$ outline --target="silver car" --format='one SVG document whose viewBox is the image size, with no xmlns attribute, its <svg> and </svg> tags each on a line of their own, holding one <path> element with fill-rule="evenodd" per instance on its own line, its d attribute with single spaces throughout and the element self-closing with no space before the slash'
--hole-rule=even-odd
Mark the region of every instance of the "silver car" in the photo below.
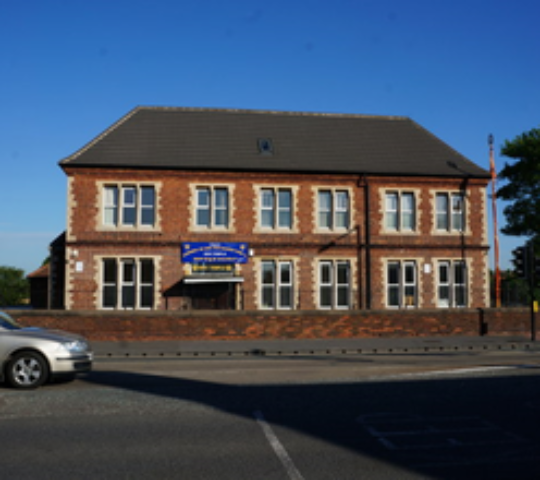
<svg viewBox="0 0 540 480">
<path fill-rule="evenodd" d="M 83 338 L 77 335 L 66 332 L 36 328 L 24 328 L 16 323 L 6 312 L 0 312 L 0 379 L 5 380 L 15 388 L 30 389 L 38 387 L 55 376 L 74 377 L 76 373 L 91 371 L 93 356 L 89 343 Z"/>
</svg>

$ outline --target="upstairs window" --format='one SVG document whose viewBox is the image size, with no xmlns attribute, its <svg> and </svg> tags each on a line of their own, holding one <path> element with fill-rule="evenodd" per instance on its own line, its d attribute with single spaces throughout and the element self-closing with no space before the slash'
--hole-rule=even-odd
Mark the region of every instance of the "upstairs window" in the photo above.
<svg viewBox="0 0 540 480">
<path fill-rule="evenodd" d="M 108 227 L 130 227 L 134 228 L 143 227 L 154 227 L 155 223 L 155 189 L 153 186 L 131 185 L 108 185 L 104 187 L 103 198 L 103 224 Z"/>
<path fill-rule="evenodd" d="M 228 189 L 223 187 L 198 187 L 196 190 L 196 224 L 198 227 L 215 228 L 228 228 L 229 224 L 229 196 Z"/>
<path fill-rule="evenodd" d="M 289 189 L 280 189 L 265 188 L 260 191 L 260 211 L 261 227 L 272 229 L 292 229 L 292 191 Z"/>
<path fill-rule="evenodd" d="M 348 229 L 350 224 L 350 203 L 348 191 L 342 190 L 320 190 L 318 193 L 318 224 L 319 228 L 332 230 L 337 229 Z"/>
<path fill-rule="evenodd" d="M 459 232 L 463 232 L 465 229 L 465 200 L 463 195 L 459 193 L 438 193 L 436 196 L 436 227 L 438 231 Z"/>
<path fill-rule="evenodd" d="M 385 198 L 385 215 L 386 219 L 385 224 L 387 230 L 392 231 L 414 231 L 416 228 L 416 204 L 414 194 L 411 192 L 387 192 Z"/>
</svg>

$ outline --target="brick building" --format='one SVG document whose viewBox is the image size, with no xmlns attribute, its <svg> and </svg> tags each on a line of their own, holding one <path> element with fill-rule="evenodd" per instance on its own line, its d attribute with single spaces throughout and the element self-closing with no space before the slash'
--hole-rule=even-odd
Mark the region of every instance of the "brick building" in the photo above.
<svg viewBox="0 0 540 480">
<path fill-rule="evenodd" d="M 489 306 L 486 189 L 490 175 L 408 118 L 259 111 L 138 107 L 60 164 L 68 178 L 68 214 L 65 241 L 65 278 L 62 296 L 66 309 L 143 309 L 166 310 L 216 309 L 243 310 L 329 310 L 468 307 L 477 308 Z"/>
</svg>

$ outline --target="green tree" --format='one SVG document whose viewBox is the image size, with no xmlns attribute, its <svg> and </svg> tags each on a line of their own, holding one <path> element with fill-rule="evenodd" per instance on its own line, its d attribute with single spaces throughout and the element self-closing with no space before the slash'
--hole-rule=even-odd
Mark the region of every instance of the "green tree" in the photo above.
<svg viewBox="0 0 540 480">
<path fill-rule="evenodd" d="M 12 267 L 0 266 L 0 306 L 14 306 L 22 304 L 29 297 L 29 283 L 24 274 L 23 270 Z"/>
<path fill-rule="evenodd" d="M 498 177 L 506 182 L 497 192 L 498 198 L 510 202 L 503 210 L 507 224 L 501 231 L 507 235 L 518 236 L 540 237 L 540 129 L 533 129 L 518 136 L 511 141 L 506 140 L 501 152 L 504 156 L 517 160 L 510 164 L 506 162 Z"/>
</svg>

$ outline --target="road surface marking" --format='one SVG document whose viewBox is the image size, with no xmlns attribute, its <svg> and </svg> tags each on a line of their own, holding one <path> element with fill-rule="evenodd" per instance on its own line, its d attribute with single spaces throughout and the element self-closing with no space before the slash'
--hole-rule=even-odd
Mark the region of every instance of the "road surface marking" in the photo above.
<svg viewBox="0 0 540 480">
<path fill-rule="evenodd" d="M 272 448 L 285 469 L 288 475 L 291 480 L 304 480 L 304 478 L 297 469 L 287 452 L 273 431 L 270 425 L 266 421 L 261 411 L 254 412 L 254 416 L 265 435 Z"/>
<path fill-rule="evenodd" d="M 462 465 L 479 465 L 502 461 L 514 461 L 518 459 L 529 461 L 533 447 L 528 440 L 504 429 L 491 422 L 475 416 L 457 417 L 437 417 L 391 412 L 360 415 L 356 421 L 375 439 L 388 450 L 411 462 L 412 467 L 438 467 Z"/>
<path fill-rule="evenodd" d="M 400 378 L 423 377 L 449 376 L 454 375 L 472 374 L 487 373 L 521 368 L 521 366 L 510 365 L 508 366 L 498 366 L 476 367 L 452 368 L 454 369 L 437 370 L 407 373 L 395 374 L 386 376 L 385 378 Z"/>
</svg>

